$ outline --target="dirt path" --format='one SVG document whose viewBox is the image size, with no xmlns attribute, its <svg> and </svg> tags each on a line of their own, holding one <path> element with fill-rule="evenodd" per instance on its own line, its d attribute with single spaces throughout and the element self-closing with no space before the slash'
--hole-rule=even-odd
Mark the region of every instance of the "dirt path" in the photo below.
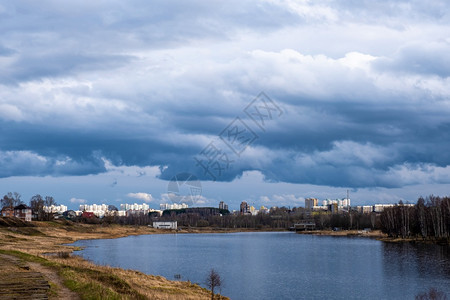
<svg viewBox="0 0 450 300">
<path fill-rule="evenodd" d="M 43 266 L 38 263 L 30 262 L 25 262 L 16 257 L 8 255 L 0 254 L 0 299 L 62 299 L 66 300 L 71 299 L 79 299 L 78 295 L 64 286 L 62 280 L 54 270 Z M 50 282 L 52 285 L 52 291 L 50 294 Z"/>
<path fill-rule="evenodd" d="M 56 286 L 56 290 L 57 294 L 56 296 L 51 295 L 49 299 L 58 299 L 65 300 L 76 299 L 80 299 L 78 295 L 74 292 L 65 287 L 62 280 L 55 271 L 49 268 L 43 266 L 38 263 L 29 262 L 28 264 L 31 270 L 41 273 L 47 280 Z"/>
</svg>

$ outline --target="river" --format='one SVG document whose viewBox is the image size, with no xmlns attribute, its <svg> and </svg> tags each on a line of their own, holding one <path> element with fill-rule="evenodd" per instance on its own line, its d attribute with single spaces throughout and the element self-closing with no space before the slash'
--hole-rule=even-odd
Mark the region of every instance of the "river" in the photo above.
<svg viewBox="0 0 450 300">
<path fill-rule="evenodd" d="M 115 239 L 87 240 L 78 241 L 72 245 L 86 247 L 77 254 L 96 263 L 128 269 L 135 269 L 148 274 L 161 275 L 174 281 L 174 274 L 181 274 L 181 280 L 189 280 L 205 287 L 206 277 L 211 268 L 216 269 L 223 281 L 220 293 L 233 299 L 414 299 L 415 295 L 434 287 L 450 296 L 450 247 L 446 246 L 402 243 L 387 243 L 367 238 L 303 235 L 290 232 L 260 232 L 256 233 L 198 234 L 162 234 L 135 236 Z"/>
</svg>

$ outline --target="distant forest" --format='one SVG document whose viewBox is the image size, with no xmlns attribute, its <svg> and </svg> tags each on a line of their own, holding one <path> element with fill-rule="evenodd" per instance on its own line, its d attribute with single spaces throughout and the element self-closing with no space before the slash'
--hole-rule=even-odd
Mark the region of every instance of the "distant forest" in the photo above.
<svg viewBox="0 0 450 300">
<path fill-rule="evenodd" d="M 76 222 L 133 225 L 151 225 L 153 221 L 178 221 L 178 227 L 246 228 L 251 229 L 288 229 L 301 222 L 314 222 L 317 229 L 322 230 L 335 228 L 340 230 L 361 229 L 380 229 L 391 237 L 401 238 L 450 239 L 450 197 L 439 197 L 431 195 L 425 198 L 420 197 L 414 206 L 405 205 L 400 201 L 397 205 L 385 209 L 380 213 L 362 213 L 355 210 L 332 214 L 326 211 L 312 211 L 306 210 L 302 207 L 295 207 L 291 209 L 286 207 L 271 208 L 269 212 L 256 215 L 239 215 L 231 214 L 227 211 L 209 207 L 174 210 L 166 210 L 161 217 L 158 213 L 140 214 L 132 214 L 126 217 L 112 216 L 106 216 L 100 219 L 79 217 L 71 219 Z M 49 196 L 43 197 L 36 195 L 31 198 L 30 205 L 37 220 L 48 220 L 53 219 L 51 215 L 43 211 L 43 205 L 57 204 L 54 198 Z M 2 206 L 17 205 L 23 203 L 19 193 L 9 193 L 1 199 Z"/>
<path fill-rule="evenodd" d="M 198 211 L 192 210 L 165 211 L 160 220 L 178 220 L 178 226 L 187 227 L 208 227 L 228 228 L 287 229 L 298 223 L 306 221 L 315 223 L 317 229 L 321 230 L 334 228 L 345 230 L 356 229 L 356 230 L 368 228 L 373 229 L 380 229 L 391 237 L 434 239 L 450 239 L 450 198 L 431 196 L 425 198 L 420 197 L 414 206 L 403 205 L 401 201 L 396 205 L 379 213 L 361 213 L 354 210 L 347 212 L 333 214 L 319 211 L 315 212 L 308 211 L 301 207 L 290 209 L 286 207 L 273 208 L 266 214 L 259 214 L 255 216 L 226 214 L 221 216 L 217 214 L 206 214 L 206 207 Z M 116 219 L 112 222 L 149 224 L 154 217 L 137 216 L 133 219 L 128 218 Z"/>
<path fill-rule="evenodd" d="M 381 214 L 381 229 L 391 237 L 400 237 L 404 238 L 415 237 L 420 237 L 424 239 L 449 239 L 450 235 L 450 197 L 442 197 L 430 196 L 426 198 L 419 198 L 416 205 L 413 207 L 404 206 L 400 204 L 384 210 Z"/>
</svg>

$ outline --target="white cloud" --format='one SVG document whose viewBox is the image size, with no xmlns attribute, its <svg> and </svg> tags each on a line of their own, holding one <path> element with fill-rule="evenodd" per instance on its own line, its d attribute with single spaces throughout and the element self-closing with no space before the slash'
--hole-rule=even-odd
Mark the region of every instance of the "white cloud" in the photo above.
<svg viewBox="0 0 450 300">
<path fill-rule="evenodd" d="M 330 164 L 340 166 L 360 165 L 370 167 L 378 165 L 395 160 L 397 155 L 395 149 L 391 147 L 390 148 L 374 145 L 370 143 L 362 144 L 351 141 L 341 141 L 333 143 L 333 149 L 326 151 L 317 151 L 310 155 L 304 156 L 299 160 L 306 159 L 306 164 L 310 164 L 311 160 L 317 165 Z"/>
<path fill-rule="evenodd" d="M 212 204 L 216 202 L 214 199 L 209 199 L 201 195 L 200 195 L 196 197 L 195 198 L 195 203 L 193 203 L 197 206 L 201 205 L 203 206 L 207 204 Z"/>
<path fill-rule="evenodd" d="M 162 193 L 161 196 L 161 203 L 185 203 L 189 205 L 190 206 L 201 206 L 210 205 L 215 206 L 216 202 L 218 206 L 218 201 L 212 198 L 208 198 L 202 195 L 177 195 L 173 193 Z"/>
<path fill-rule="evenodd" d="M 70 203 L 75 204 L 83 204 L 87 203 L 87 200 L 83 199 L 76 198 L 72 198 L 68 201 L 70 201 Z"/>
<path fill-rule="evenodd" d="M 53 2 L 38 4 L 27 3 L 27 10 L 17 1 L 7 6 L 2 21 L 6 30 L 0 38 L 0 48 L 11 49 L 8 55 L 0 57 L 0 124 L 2 128 L 0 156 L 0 177 L 27 175 L 52 176 L 74 175 L 98 174 L 105 193 L 122 188 L 120 196 L 131 190 L 148 190 L 147 182 L 157 182 L 162 170 L 183 168 L 192 163 L 192 154 L 204 147 L 261 89 L 289 109 L 284 116 L 240 156 L 226 180 L 243 173 L 241 180 L 253 172 L 258 172 L 264 180 L 356 187 L 399 186 L 406 184 L 449 182 L 448 133 L 448 115 L 450 111 L 450 56 L 448 4 L 441 0 L 432 3 L 387 1 L 382 6 L 371 2 L 269 0 L 262 2 L 249 0 L 238 6 L 236 1 L 223 2 L 219 7 L 202 1 L 183 5 L 166 3 L 156 8 L 151 3 L 135 5 L 92 3 L 69 1 L 63 5 Z M 299 201 L 287 193 L 263 198 L 267 202 Z M 94 157 L 90 154 L 97 150 L 102 154 Z"/>
<path fill-rule="evenodd" d="M 51 163 L 47 158 L 36 153 L 32 151 L 0 151 L 0 176 L 8 176 L 8 172 L 12 172 L 18 175 L 38 174 L 43 171 L 48 171 Z"/>
<path fill-rule="evenodd" d="M 24 117 L 21 110 L 16 106 L 11 104 L 0 104 L 0 119 L 17 121 L 21 121 L 25 118 Z"/>
<path fill-rule="evenodd" d="M 400 165 L 396 165 L 390 168 L 389 171 L 384 174 L 380 175 L 387 181 L 398 182 L 400 186 L 413 185 L 423 184 L 438 183 L 450 183 L 450 165 L 448 165 L 443 167 L 432 164 L 427 164 L 423 163 L 419 164 L 411 164 L 405 163 Z"/>
<path fill-rule="evenodd" d="M 147 193 L 139 192 L 137 193 L 128 193 L 127 196 L 133 198 L 139 199 L 144 201 L 148 203 L 154 201 L 154 199 L 151 194 Z"/>
<path fill-rule="evenodd" d="M 260 201 L 265 204 L 269 204 L 271 201 L 271 199 L 269 197 L 265 196 L 260 196 Z"/>
<path fill-rule="evenodd" d="M 309 1 L 287 0 L 265 0 L 267 1 L 287 8 L 294 13 L 298 14 L 301 17 L 307 19 L 310 21 L 334 22 L 338 20 L 339 12 L 332 8 L 328 6 L 317 3 L 319 1 Z"/>
<path fill-rule="evenodd" d="M 102 158 L 104 164 L 108 174 L 111 175 L 127 176 L 138 177 L 144 176 L 155 177 L 159 176 L 161 173 L 159 166 L 146 166 L 142 167 L 136 166 L 116 166 L 110 161 L 103 157 Z"/>
</svg>

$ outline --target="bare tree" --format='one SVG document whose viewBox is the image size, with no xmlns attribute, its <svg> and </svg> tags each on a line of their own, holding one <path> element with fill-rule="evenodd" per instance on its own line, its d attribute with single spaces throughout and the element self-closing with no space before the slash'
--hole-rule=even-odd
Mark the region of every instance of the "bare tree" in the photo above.
<svg viewBox="0 0 450 300">
<path fill-rule="evenodd" d="M 46 207 L 44 206 L 49 207 L 53 205 L 57 205 L 57 203 L 53 197 L 49 196 L 45 196 L 45 198 L 44 198 L 40 195 L 38 194 L 33 196 L 30 200 L 30 205 L 32 209 L 33 213 L 37 218 L 37 220 L 48 220 L 52 219 L 52 215 L 53 215 L 51 211 L 47 211 L 43 208 Z"/>
<path fill-rule="evenodd" d="M 52 205 L 57 205 L 57 204 L 54 198 L 50 196 L 46 196 L 44 202 L 45 202 L 45 206 L 49 206 L 48 207 Z"/>
<path fill-rule="evenodd" d="M 44 203 L 44 204 L 49 210 L 52 205 L 57 205 L 57 203 L 53 197 L 51 196 L 45 196 Z M 52 211 L 48 210 L 46 213 L 46 219 L 49 220 L 53 219 L 53 215 Z"/>
<path fill-rule="evenodd" d="M 6 196 L 5 194 L 4 196 L 1 200 L 1 206 L 4 207 L 13 207 L 19 205 L 24 203 L 21 200 L 21 196 L 19 193 L 15 192 L 14 193 L 8 192 Z"/>
<path fill-rule="evenodd" d="M 427 218 L 426 212 L 425 201 L 423 197 L 420 197 L 417 202 L 416 206 L 417 212 L 417 216 L 420 229 L 420 233 L 424 239 L 428 237 Z"/>
<path fill-rule="evenodd" d="M 40 221 L 44 220 L 45 216 L 44 205 L 44 200 L 41 195 L 38 194 L 33 196 L 32 197 L 30 201 L 30 205 L 32 209 L 33 214 L 38 218 L 36 219 Z"/>
<path fill-rule="evenodd" d="M 440 197 L 431 195 L 425 199 L 420 196 L 415 207 L 407 206 L 402 203 L 390 208 L 386 208 L 380 215 L 382 230 L 390 236 L 396 237 L 401 236 L 402 238 L 411 237 L 421 237 L 424 239 L 445 240 L 450 238 L 450 197 Z"/>
<path fill-rule="evenodd" d="M 376 213 L 371 213 L 370 216 L 370 220 L 372 228 L 373 229 L 375 228 L 376 224 Z"/>
<path fill-rule="evenodd" d="M 214 290 L 216 287 L 220 287 L 222 285 L 222 281 L 220 275 L 213 269 L 212 268 L 208 274 L 206 281 L 207 286 L 211 291 L 211 299 L 213 300 L 214 298 Z"/>
</svg>

